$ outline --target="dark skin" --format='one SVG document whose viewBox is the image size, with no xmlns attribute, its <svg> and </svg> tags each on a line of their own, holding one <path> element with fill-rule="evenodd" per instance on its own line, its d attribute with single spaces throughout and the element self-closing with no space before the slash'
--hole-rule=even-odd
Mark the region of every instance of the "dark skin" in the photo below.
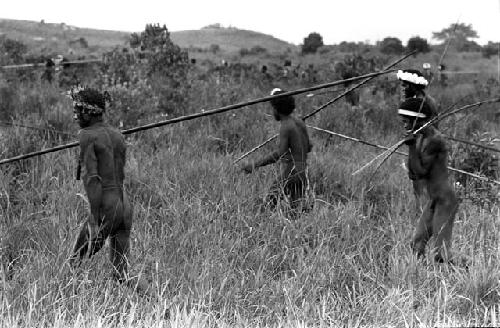
<svg viewBox="0 0 500 328">
<path fill-rule="evenodd" d="M 451 243 L 452 226 L 458 206 L 458 202 L 454 190 L 448 180 L 448 171 L 447 167 L 448 151 L 443 137 L 434 127 L 429 126 L 416 133 L 408 136 L 405 141 L 409 148 L 409 167 L 414 173 L 417 179 L 423 181 L 430 199 L 419 220 L 412 243 L 413 250 L 421 257 L 424 253 L 426 245 L 431 236 L 435 237 L 436 262 L 448 262 Z M 406 130 L 416 130 L 426 122 L 403 116 L 402 118 Z"/>
<path fill-rule="evenodd" d="M 431 97 L 425 94 L 423 87 L 410 83 L 406 81 L 401 81 L 401 96 L 403 100 L 406 99 L 415 97 L 418 98 L 425 99 L 427 103 L 435 114 L 437 114 L 437 105 L 435 100 Z M 425 183 L 418 179 L 412 179 L 413 190 L 415 197 L 416 202 L 416 206 L 418 213 L 423 211 L 422 201 L 425 197 Z"/>
<path fill-rule="evenodd" d="M 241 168 L 247 173 L 250 173 L 259 167 L 274 163 L 279 161 L 281 165 L 280 175 L 272 184 L 269 192 L 266 198 L 266 202 L 271 208 L 275 208 L 279 201 L 284 195 L 289 200 L 291 209 L 294 210 L 291 217 L 296 219 L 296 214 L 308 208 L 304 206 L 305 193 L 307 188 L 307 176 L 306 172 L 307 164 L 307 155 L 312 149 L 304 122 L 291 115 L 287 115 L 280 113 L 273 107 L 273 114 L 276 120 L 280 122 L 279 145 L 277 150 L 255 162 L 248 163 Z"/>
<path fill-rule="evenodd" d="M 305 165 L 307 161 L 307 154 L 311 151 L 312 146 L 308 137 L 305 125 L 303 121 L 298 119 L 292 115 L 285 115 L 280 113 L 275 109 L 273 107 L 273 115 L 276 120 L 280 122 L 279 143 L 278 150 L 273 152 L 267 156 L 255 162 L 248 163 L 242 167 L 242 170 L 247 173 L 253 172 L 256 168 L 268 165 L 277 162 L 279 159 L 284 165 L 282 174 L 286 175 L 295 167 Z"/>
<path fill-rule="evenodd" d="M 127 256 L 129 248 L 129 243 L 132 220 L 132 210 L 123 188 L 125 157 L 125 142 L 120 132 L 103 123 L 102 116 L 96 116 L 83 113 L 79 108 L 75 108 L 75 118 L 82 129 L 79 134 L 80 144 L 80 161 L 83 171 L 83 181 L 90 206 L 91 214 L 81 231 L 74 246 L 72 261 L 93 255 L 101 249 L 107 239 L 110 238 L 110 257 L 115 269 L 114 276 L 119 281 L 127 281 Z"/>
</svg>

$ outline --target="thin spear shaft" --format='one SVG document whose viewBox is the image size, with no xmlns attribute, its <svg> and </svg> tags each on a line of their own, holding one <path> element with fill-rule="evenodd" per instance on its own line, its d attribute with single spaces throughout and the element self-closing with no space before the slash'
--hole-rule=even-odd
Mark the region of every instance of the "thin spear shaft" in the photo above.
<svg viewBox="0 0 500 328">
<path fill-rule="evenodd" d="M 11 69 L 22 68 L 37 67 L 41 67 L 46 65 L 46 63 L 30 63 L 28 64 L 22 64 L 10 65 L 0 66 L 0 69 Z M 92 60 L 78 60 L 72 61 L 60 62 L 59 66 L 89 63 L 99 62 L 103 61 L 99 59 L 94 59 Z"/>
<path fill-rule="evenodd" d="M 268 144 L 269 143 L 273 140 L 278 137 L 278 134 L 275 134 L 266 140 L 262 143 L 245 153 L 234 161 L 233 164 L 236 164 L 243 159 L 252 153 Z"/>
<path fill-rule="evenodd" d="M 431 119 L 419 128 L 412 132 L 413 135 L 415 135 L 422 130 L 431 125 L 442 120 L 447 117 L 454 115 L 460 112 L 474 107 L 478 107 L 484 104 L 500 102 L 500 98 L 496 98 L 488 100 L 480 101 L 472 104 L 466 105 L 455 110 L 446 113 L 441 115 L 436 116 Z M 403 144 L 405 139 L 402 139 L 396 144 L 389 148 L 389 150 L 375 157 L 375 159 L 384 156 L 384 158 L 380 164 L 376 167 L 373 174 L 375 174 L 378 169 L 385 161 L 395 151 Z M 362 170 L 360 169 L 355 172 L 357 174 Z M 368 163 L 372 164 L 375 160 L 372 160 Z M 370 165 L 366 165 L 362 167 L 364 169 Z"/>
<path fill-rule="evenodd" d="M 326 107 L 334 103 L 348 94 L 358 88 L 370 81 L 376 76 L 374 76 L 365 79 L 347 90 L 323 105 L 318 108 L 307 114 L 303 117 L 303 121 L 313 116 Z M 415 51 L 412 52 L 402 57 L 389 65 L 385 68 L 384 67 L 383 71 L 386 71 L 390 69 L 407 58 L 417 52 Z"/>
<path fill-rule="evenodd" d="M 481 144 L 458 138 L 451 136 L 445 135 L 446 138 L 454 141 L 470 145 L 492 151 L 500 153 L 500 149 L 490 146 L 488 146 Z"/>
<path fill-rule="evenodd" d="M 376 75 L 368 78 L 357 84 L 318 108 L 306 115 L 301 119 L 305 120 L 316 114 L 323 109 L 337 101 L 346 95 L 350 92 L 360 87 L 372 79 Z M 267 144 L 279 136 L 276 134 L 269 138 L 265 141 L 244 154 L 234 161 L 233 164 L 236 164 L 243 159 L 254 152 L 263 147 Z M 391 70 L 391 68 L 412 55 L 417 51 L 413 51 L 397 60 L 389 65 L 380 72 L 392 72 L 396 70 Z"/>
<path fill-rule="evenodd" d="M 178 117 L 171 119 L 136 127 L 122 131 L 122 133 L 126 135 L 154 128 L 173 124 L 198 118 L 221 113 L 259 103 L 270 101 L 274 99 L 289 95 L 294 95 L 338 85 L 363 79 L 369 77 L 373 77 L 392 72 L 395 70 L 386 70 L 347 79 L 335 81 L 306 88 L 299 89 L 281 94 L 272 96 L 268 96 L 248 101 L 222 107 L 198 113 Z M 0 165 L 17 161 L 45 154 L 78 146 L 79 142 L 75 142 L 63 145 L 47 149 L 21 155 L 0 161 Z"/>
<path fill-rule="evenodd" d="M 390 148 L 356 138 L 345 135 L 331 131 L 308 125 L 309 128 L 326 133 L 332 135 L 337 136 L 349 140 L 361 143 L 370 146 L 377 148 L 386 150 L 390 150 Z M 448 166 L 449 170 L 476 178 L 481 180 L 500 185 L 500 181 L 493 180 L 489 178 L 482 176 L 469 172 Z M 408 156 L 408 154 L 397 150 L 394 153 L 405 156 Z"/>
</svg>

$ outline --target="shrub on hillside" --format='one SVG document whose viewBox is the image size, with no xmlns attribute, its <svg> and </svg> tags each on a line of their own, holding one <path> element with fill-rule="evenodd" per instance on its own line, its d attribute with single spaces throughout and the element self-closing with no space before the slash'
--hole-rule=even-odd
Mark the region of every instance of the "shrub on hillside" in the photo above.
<svg viewBox="0 0 500 328">
<path fill-rule="evenodd" d="M 400 39 L 399 39 L 395 37 L 387 37 L 378 43 L 378 46 L 381 52 L 388 55 L 398 55 L 402 53 L 403 53 L 404 49 L 403 45 Z"/>
<path fill-rule="evenodd" d="M 324 45 L 322 36 L 318 33 L 314 32 L 311 32 L 305 39 L 304 37 L 304 42 L 302 46 L 302 54 L 315 53 L 318 49 Z"/>
<path fill-rule="evenodd" d="M 0 65 L 18 64 L 23 62 L 23 57 L 26 53 L 27 49 L 26 45 L 19 41 L 8 38 L 4 35 L 0 35 Z"/>
<path fill-rule="evenodd" d="M 430 47 L 426 39 L 422 38 L 418 36 L 414 36 L 409 39 L 406 47 L 409 52 L 415 51 L 415 50 L 422 53 L 426 53 L 430 51 Z"/>
<path fill-rule="evenodd" d="M 143 32 L 139 34 L 135 33 L 131 34 L 130 43 L 131 47 L 138 50 L 140 55 L 143 59 L 138 71 L 141 79 L 145 79 L 153 91 L 153 94 L 158 97 L 158 102 L 157 111 L 170 114 L 175 113 L 182 113 L 186 110 L 188 85 L 187 75 L 189 68 L 189 60 L 187 52 L 183 50 L 170 39 L 170 34 L 165 26 L 148 24 Z"/>
<path fill-rule="evenodd" d="M 214 53 L 212 54 L 217 54 L 221 49 L 219 45 L 217 44 L 211 44 L 209 48 L 209 52 Z"/>
</svg>

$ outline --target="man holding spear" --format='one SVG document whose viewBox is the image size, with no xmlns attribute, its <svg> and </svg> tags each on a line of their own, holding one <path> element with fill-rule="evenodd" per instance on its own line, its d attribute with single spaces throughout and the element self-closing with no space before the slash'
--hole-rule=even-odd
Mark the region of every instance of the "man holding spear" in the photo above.
<svg viewBox="0 0 500 328">
<path fill-rule="evenodd" d="M 267 202 L 273 207 L 277 205 L 279 200 L 283 194 L 290 200 L 290 207 L 294 210 L 299 208 L 305 196 L 305 192 L 307 187 L 307 178 L 306 174 L 307 166 L 307 157 L 312 148 L 305 124 L 302 120 L 295 117 L 292 114 L 295 109 L 295 99 L 291 96 L 287 95 L 270 101 L 273 108 L 273 114 L 276 120 L 280 122 L 279 143 L 278 150 L 272 153 L 258 161 L 245 164 L 242 168 L 244 172 L 250 173 L 258 167 L 265 166 L 279 161 L 281 165 L 280 173 L 278 178 L 273 184 L 270 192 L 267 198 Z M 278 95 L 284 93 L 282 89 L 276 88 L 272 90 L 271 95 Z"/>
<path fill-rule="evenodd" d="M 422 181 L 426 189 L 430 199 L 420 217 L 412 242 L 412 249 L 419 257 L 424 255 L 426 245 L 431 236 L 435 236 L 435 260 L 440 263 L 449 262 L 453 221 L 458 208 L 458 202 L 453 187 L 448 180 L 448 170 L 447 166 L 448 156 L 448 150 L 443 136 L 430 124 L 424 125 L 432 118 L 433 112 L 427 102 L 417 98 L 409 98 L 399 106 L 398 113 L 402 119 L 408 136 L 404 142 L 409 148 L 408 168 L 414 174 L 416 179 Z"/>
<path fill-rule="evenodd" d="M 421 102 L 425 101 L 430 109 L 430 118 L 437 116 L 438 112 L 436 102 L 432 97 L 426 94 L 424 90 L 428 84 L 428 82 L 419 70 L 408 69 L 404 70 L 397 71 L 397 77 L 401 82 L 401 95 L 402 101 L 409 99 L 420 99 Z M 425 193 L 424 182 L 419 180 L 411 169 L 407 165 L 409 179 L 412 180 L 413 192 L 414 192 L 417 211 L 422 212 L 423 210 L 422 203 L 422 197 L 425 197 Z"/>
</svg>

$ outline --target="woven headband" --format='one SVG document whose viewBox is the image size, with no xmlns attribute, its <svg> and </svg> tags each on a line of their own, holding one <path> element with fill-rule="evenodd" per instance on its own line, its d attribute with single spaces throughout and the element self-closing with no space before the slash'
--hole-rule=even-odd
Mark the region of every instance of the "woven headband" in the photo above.
<svg viewBox="0 0 500 328">
<path fill-rule="evenodd" d="M 425 114 L 409 110 L 405 109 L 398 109 L 398 114 L 405 116 L 415 117 L 422 118 L 426 118 L 427 116 Z"/>
</svg>

